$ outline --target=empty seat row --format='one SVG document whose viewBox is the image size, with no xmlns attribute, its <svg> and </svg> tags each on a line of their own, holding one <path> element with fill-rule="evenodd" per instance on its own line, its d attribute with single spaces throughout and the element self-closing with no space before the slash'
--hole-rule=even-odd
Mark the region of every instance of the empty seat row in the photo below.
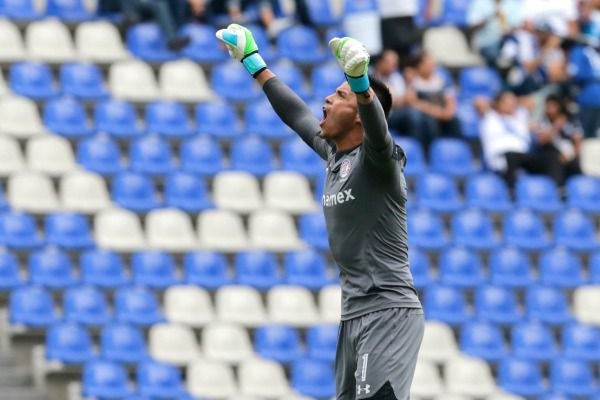
<svg viewBox="0 0 600 400">
<path fill-rule="evenodd" d="M 35 20 L 47 16 L 52 16 L 68 22 L 77 22 L 92 19 L 95 15 L 96 8 L 94 3 L 90 3 L 83 0 L 50 0 L 43 2 L 37 2 L 34 0 L 21 0 L 19 1 L 8 1 L 0 5 L 0 14 L 14 20 L 27 21 Z"/>
</svg>

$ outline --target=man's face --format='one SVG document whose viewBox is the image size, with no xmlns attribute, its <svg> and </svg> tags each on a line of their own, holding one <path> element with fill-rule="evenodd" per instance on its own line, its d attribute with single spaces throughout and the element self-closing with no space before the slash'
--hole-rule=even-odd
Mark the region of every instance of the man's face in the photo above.
<svg viewBox="0 0 600 400">
<path fill-rule="evenodd" d="M 337 88 L 335 92 L 327 97 L 323 106 L 323 118 L 320 123 L 321 131 L 321 137 L 327 139 L 335 140 L 348 133 L 358 121 L 358 114 L 356 96 L 350 89 L 348 84 L 345 82 Z"/>
<path fill-rule="evenodd" d="M 517 107 L 517 100 L 515 96 L 511 93 L 506 92 L 502 96 L 498 102 L 497 109 L 499 113 L 506 115 L 511 115 L 516 111 Z"/>
<path fill-rule="evenodd" d="M 417 68 L 418 73 L 422 78 L 427 79 L 431 77 L 435 71 L 436 67 L 436 64 L 434 59 L 429 55 L 425 55 L 421 62 Z"/>
<path fill-rule="evenodd" d="M 390 75 L 394 72 L 398 70 L 398 65 L 399 61 L 396 53 L 390 50 L 386 50 L 382 55 L 376 67 L 378 71 L 382 76 L 386 77 Z"/>
</svg>

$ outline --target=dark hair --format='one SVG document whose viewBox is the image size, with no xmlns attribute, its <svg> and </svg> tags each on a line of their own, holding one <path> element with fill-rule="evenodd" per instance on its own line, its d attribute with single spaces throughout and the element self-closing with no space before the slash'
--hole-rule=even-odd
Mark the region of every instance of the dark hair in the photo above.
<svg viewBox="0 0 600 400">
<path fill-rule="evenodd" d="M 390 91 L 387 85 L 379 79 L 370 74 L 369 75 L 370 85 L 378 99 L 381 104 L 385 114 L 386 119 L 388 118 L 391 110 L 392 104 L 392 96 Z"/>
<path fill-rule="evenodd" d="M 571 115 L 568 104 L 567 103 L 563 98 L 556 94 L 551 94 L 546 97 L 545 102 L 546 103 L 552 102 L 557 104 L 560 113 L 568 117 L 572 116 Z"/>
<path fill-rule="evenodd" d="M 407 67 L 414 68 L 418 68 L 421 64 L 428 54 L 428 53 L 424 51 L 420 51 L 415 54 L 411 56 L 407 63 Z"/>
</svg>

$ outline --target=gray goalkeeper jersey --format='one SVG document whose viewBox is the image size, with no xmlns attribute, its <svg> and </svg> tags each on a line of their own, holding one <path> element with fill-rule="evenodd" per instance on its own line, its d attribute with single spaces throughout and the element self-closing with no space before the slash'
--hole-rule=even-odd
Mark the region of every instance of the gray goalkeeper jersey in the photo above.
<svg viewBox="0 0 600 400">
<path fill-rule="evenodd" d="M 318 136 L 320 130 L 319 123 L 305 104 L 284 84 L 276 77 L 266 82 L 263 88 L 277 114 L 312 148 L 327 162 L 327 175 L 322 202 L 332 254 L 340 269 L 342 296 L 342 320 L 348 320 L 365 314 L 392 307 L 421 308 L 413 283 L 408 263 L 407 221 L 405 204 L 407 193 L 406 184 L 403 173 L 404 155 L 401 149 L 395 145 L 388 131 L 384 112 L 377 98 L 368 105 L 359 105 L 359 113 L 365 132 L 363 143 L 352 151 L 336 155 L 334 146 Z"/>
</svg>

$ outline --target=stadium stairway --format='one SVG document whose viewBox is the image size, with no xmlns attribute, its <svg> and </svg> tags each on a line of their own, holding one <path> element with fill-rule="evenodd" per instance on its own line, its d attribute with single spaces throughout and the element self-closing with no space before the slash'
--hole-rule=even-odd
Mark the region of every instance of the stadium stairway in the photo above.
<svg viewBox="0 0 600 400">
<path fill-rule="evenodd" d="M 19 367 L 11 355 L 0 352 L 0 399 L 5 400 L 48 400 L 46 394 L 39 390 L 33 388 L 33 378 L 31 369 L 26 367 Z"/>
</svg>

